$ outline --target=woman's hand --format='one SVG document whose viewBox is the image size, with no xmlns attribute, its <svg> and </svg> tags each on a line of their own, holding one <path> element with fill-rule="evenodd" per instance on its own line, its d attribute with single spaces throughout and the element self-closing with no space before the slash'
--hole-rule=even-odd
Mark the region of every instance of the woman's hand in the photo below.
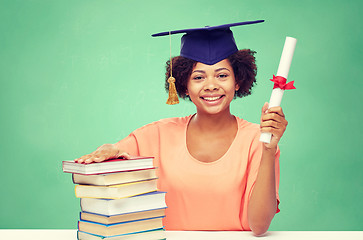
<svg viewBox="0 0 363 240">
<path fill-rule="evenodd" d="M 77 159 L 75 159 L 75 162 L 88 164 L 94 162 L 101 162 L 106 160 L 118 158 L 122 157 L 128 159 L 130 158 L 129 154 L 125 152 L 121 151 L 115 146 L 112 144 L 104 144 L 96 149 L 95 151 L 89 154 L 83 156 Z"/>
<path fill-rule="evenodd" d="M 288 123 L 283 112 L 281 107 L 273 107 L 269 109 L 268 108 L 268 103 L 266 102 L 262 108 L 261 120 L 260 127 L 261 132 L 267 132 L 272 133 L 272 138 L 270 143 L 264 143 L 264 146 L 269 149 L 273 149 L 277 148 L 277 145 L 280 139 L 283 135 L 285 131 L 288 124 Z"/>
</svg>

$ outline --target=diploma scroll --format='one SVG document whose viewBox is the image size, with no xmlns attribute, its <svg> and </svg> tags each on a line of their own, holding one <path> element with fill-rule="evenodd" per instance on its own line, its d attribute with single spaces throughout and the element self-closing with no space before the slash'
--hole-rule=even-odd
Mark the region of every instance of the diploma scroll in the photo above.
<svg viewBox="0 0 363 240">
<path fill-rule="evenodd" d="M 283 49 L 277 73 L 272 80 L 275 82 L 274 88 L 271 95 L 269 103 L 269 108 L 273 107 L 280 106 L 283 95 L 285 89 L 294 89 L 293 82 L 286 84 L 286 79 L 287 79 L 293 56 L 296 44 L 297 39 L 290 37 L 286 37 L 285 43 Z M 266 143 L 270 143 L 272 135 L 273 134 L 264 132 L 265 133 L 261 133 L 260 141 Z"/>
</svg>

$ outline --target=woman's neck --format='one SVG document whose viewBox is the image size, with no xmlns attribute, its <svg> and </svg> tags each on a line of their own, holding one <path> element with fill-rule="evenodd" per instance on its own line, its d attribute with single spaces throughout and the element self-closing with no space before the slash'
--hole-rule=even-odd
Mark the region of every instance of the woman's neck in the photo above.
<svg viewBox="0 0 363 240">
<path fill-rule="evenodd" d="M 201 131 L 215 131 L 222 130 L 228 127 L 234 126 L 235 123 L 236 125 L 236 120 L 234 116 L 231 114 L 229 110 L 227 111 L 222 113 L 216 114 L 210 115 L 212 114 L 197 113 L 193 118 L 191 121 L 192 123 L 196 127 Z"/>
</svg>

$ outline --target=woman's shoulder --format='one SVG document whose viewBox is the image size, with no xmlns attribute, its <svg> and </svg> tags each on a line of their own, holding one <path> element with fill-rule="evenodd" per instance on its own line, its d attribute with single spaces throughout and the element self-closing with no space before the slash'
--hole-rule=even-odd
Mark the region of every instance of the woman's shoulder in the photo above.
<svg viewBox="0 0 363 240">
<path fill-rule="evenodd" d="M 260 129 L 260 125 L 255 123 L 250 122 L 246 120 L 236 117 L 238 122 L 238 135 L 237 139 L 245 144 L 249 143 L 250 146 L 254 149 L 258 148 L 263 145 L 261 145 L 259 140 L 261 134 Z"/>
</svg>

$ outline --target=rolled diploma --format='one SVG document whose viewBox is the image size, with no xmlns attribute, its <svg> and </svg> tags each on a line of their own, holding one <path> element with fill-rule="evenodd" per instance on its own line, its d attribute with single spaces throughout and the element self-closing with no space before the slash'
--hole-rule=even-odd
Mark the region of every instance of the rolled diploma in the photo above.
<svg viewBox="0 0 363 240">
<path fill-rule="evenodd" d="M 280 76 L 285 78 L 287 79 L 293 56 L 297 40 L 294 38 L 290 37 L 286 37 L 285 43 L 283 49 L 278 69 L 276 76 Z M 269 103 L 269 108 L 273 107 L 280 106 L 284 91 L 285 90 L 283 90 L 279 88 L 275 88 L 272 92 Z M 263 132 L 265 133 L 261 133 L 260 140 L 262 142 L 266 143 L 270 143 L 272 135 L 271 133 Z"/>
</svg>

